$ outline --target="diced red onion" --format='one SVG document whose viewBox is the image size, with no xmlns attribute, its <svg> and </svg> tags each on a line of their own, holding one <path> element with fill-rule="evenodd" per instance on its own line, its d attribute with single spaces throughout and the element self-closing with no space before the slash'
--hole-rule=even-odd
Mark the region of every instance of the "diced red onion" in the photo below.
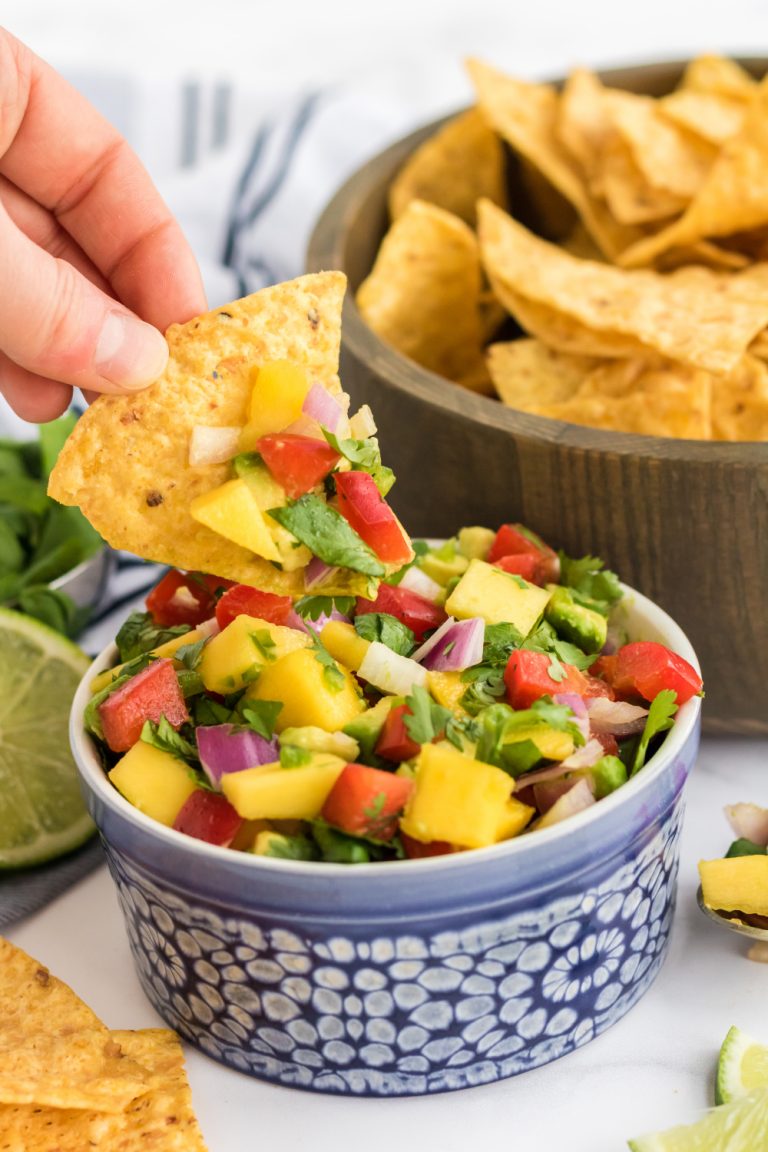
<svg viewBox="0 0 768 1152">
<path fill-rule="evenodd" d="M 561 766 L 563 766 L 568 770 L 591 767 L 605 755 L 604 747 L 598 739 L 592 738 L 584 745 L 576 749 L 571 755 L 561 762 Z"/>
<path fill-rule="evenodd" d="M 252 730 L 235 730 L 231 724 L 198 727 L 195 734 L 202 767 L 214 788 L 221 791 L 220 784 L 222 775 L 244 770 L 258 765 L 275 762 L 280 758 L 277 739 L 269 741 Z"/>
<path fill-rule="evenodd" d="M 541 781 L 533 785 L 533 789 L 535 805 L 540 813 L 543 814 L 552 808 L 557 801 L 579 783 L 579 779 L 558 778 L 546 781 Z M 590 777 L 584 777 L 587 783 L 594 796 L 594 784 Z"/>
<path fill-rule="evenodd" d="M 338 400 L 321 384 L 315 382 L 308 392 L 302 407 L 302 412 L 318 422 L 330 431 L 335 432 L 344 413 Z"/>
<path fill-rule="evenodd" d="M 568 766 L 564 766 L 564 762 L 557 762 L 544 768 L 528 772 L 518 778 L 515 784 L 515 793 L 519 793 L 532 786 L 545 781 L 555 780 L 568 774 L 573 769 Z"/>
<path fill-rule="evenodd" d="M 314 590 L 331 580 L 339 569 L 336 567 L 330 566 L 317 557 L 313 557 L 306 566 L 304 577 L 305 591 L 309 592 Z"/>
<path fill-rule="evenodd" d="M 330 613 L 322 613 L 314 620 L 306 620 L 299 615 L 295 610 L 291 610 L 285 621 L 285 626 L 308 633 L 310 628 L 315 634 L 319 634 L 327 622 L 333 620 L 346 623 L 350 623 L 350 618 L 334 608 Z"/>
<path fill-rule="evenodd" d="M 416 685 L 426 688 L 427 670 L 414 660 L 396 653 L 386 645 L 378 641 L 372 641 L 358 670 L 358 676 L 384 693 L 400 696 L 408 696 Z"/>
<path fill-rule="evenodd" d="M 241 430 L 239 427 L 221 427 L 195 426 L 192 430 L 190 441 L 189 462 L 191 468 L 207 464 L 227 462 L 238 453 Z"/>
<path fill-rule="evenodd" d="M 196 625 L 194 631 L 198 634 L 198 638 L 203 638 L 207 639 L 219 633 L 220 627 L 215 616 Z"/>
<path fill-rule="evenodd" d="M 485 626 L 485 622 L 480 616 L 456 622 L 443 636 L 440 640 L 421 661 L 424 667 L 436 672 L 461 671 L 482 661 Z"/>
<path fill-rule="evenodd" d="M 648 713 L 648 709 L 622 701 L 613 701 L 606 697 L 593 697 L 586 700 L 590 727 L 593 732 L 609 734 L 622 738 L 642 732 Z"/>
<path fill-rule="evenodd" d="M 589 784 L 586 779 L 582 778 L 577 781 L 575 785 L 559 798 L 537 824 L 538 829 L 552 826 L 575 815 L 593 805 L 596 801 Z"/>
<path fill-rule="evenodd" d="M 299 415 L 301 416 L 281 431 L 286 434 L 299 435 L 309 438 L 326 441 L 321 427 L 317 420 L 307 415 Z"/>
<path fill-rule="evenodd" d="M 554 703 L 563 706 L 569 707 L 574 714 L 574 723 L 581 733 L 585 742 L 589 739 L 590 729 L 587 708 L 583 698 L 575 693 L 558 693 L 553 696 Z"/>
<path fill-rule="evenodd" d="M 740 838 L 746 838 L 762 846 L 768 846 L 768 810 L 752 803 L 745 803 L 741 802 L 725 807 L 725 813 L 729 823 L 735 835 Z"/>
<path fill-rule="evenodd" d="M 443 591 L 441 586 L 416 565 L 412 565 L 405 573 L 400 582 L 400 587 L 413 592 L 434 603 L 441 595 Z"/>
<path fill-rule="evenodd" d="M 420 662 L 439 644 L 443 637 L 453 626 L 456 622 L 455 618 L 449 616 L 416 650 L 412 655 L 411 659 Z"/>
<path fill-rule="evenodd" d="M 350 436 L 354 439 L 362 440 L 370 437 L 376 434 L 377 430 L 372 411 L 368 405 L 362 405 L 358 411 L 350 418 Z"/>
</svg>

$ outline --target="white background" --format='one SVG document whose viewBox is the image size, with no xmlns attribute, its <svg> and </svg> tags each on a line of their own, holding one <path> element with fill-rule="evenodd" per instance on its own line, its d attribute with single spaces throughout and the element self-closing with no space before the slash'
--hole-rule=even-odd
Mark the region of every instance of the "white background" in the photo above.
<svg viewBox="0 0 768 1152">
<path fill-rule="evenodd" d="M 416 122 L 470 98 L 460 61 L 471 53 L 530 77 L 552 77 L 579 63 L 593 66 L 687 56 L 704 50 L 755 56 L 768 51 L 768 7 L 760 0 L 722 2 L 553 0 L 387 1 L 259 0 L 137 0 L 119 4 L 101 0 L 0 0 L 0 21 L 54 65 L 72 75 L 95 69 L 161 81 L 205 77 L 237 81 L 258 101 L 264 93 L 337 83 L 399 103 Z M 768 968 L 746 961 L 741 942 L 706 922 L 695 907 L 696 861 L 723 852 L 729 839 L 721 807 L 738 799 L 768 803 L 765 741 L 708 741 L 689 787 L 689 810 L 684 834 L 679 903 L 670 956 L 656 984 L 633 1012 L 609 1033 L 563 1061 L 511 1081 L 432 1099 L 381 1101 L 341 1100 L 274 1088 L 223 1069 L 190 1051 L 189 1068 L 195 1103 L 211 1152 L 229 1152 L 270 1142 L 286 1152 L 330 1152 L 345 1146 L 383 1152 L 393 1148 L 449 1151 L 480 1147 L 560 1152 L 615 1152 L 634 1134 L 692 1120 L 712 1102 L 711 1081 L 717 1047 L 734 1022 L 768 1041 Z M 113 890 L 103 870 L 37 916 L 15 928 L 12 937 L 74 986 L 111 1027 L 140 1027 L 159 1022 L 137 987 Z M 161 172 L 161 153 L 145 154 L 150 170 Z"/>
</svg>

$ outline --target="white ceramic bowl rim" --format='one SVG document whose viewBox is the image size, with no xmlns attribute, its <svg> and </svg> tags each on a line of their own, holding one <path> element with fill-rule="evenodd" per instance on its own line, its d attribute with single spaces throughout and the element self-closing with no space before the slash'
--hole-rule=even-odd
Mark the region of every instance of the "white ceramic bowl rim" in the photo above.
<svg viewBox="0 0 768 1152">
<path fill-rule="evenodd" d="M 107 778 L 93 744 L 82 723 L 82 714 L 91 695 L 90 683 L 94 675 L 115 662 L 118 653 L 111 643 L 96 659 L 78 687 L 73 703 L 70 721 L 70 737 L 75 758 L 84 781 L 109 809 L 138 828 L 160 845 L 177 848 L 182 844 L 200 861 L 235 860 L 248 873 L 274 869 L 298 877 L 329 877 L 354 874 L 356 879 L 365 878 L 368 883 L 392 878 L 392 869 L 396 868 L 398 876 L 424 876 L 427 871 L 449 873 L 466 867 L 468 862 L 502 861 L 525 852 L 534 846 L 554 848 L 571 834 L 592 827 L 625 803 L 650 788 L 669 768 L 686 743 L 698 720 L 701 703 L 700 697 L 694 697 L 679 709 L 673 726 L 660 747 L 638 774 L 614 792 L 586 810 L 552 827 L 487 847 L 460 853 L 417 859 L 350 865 L 281 859 L 236 852 L 197 840 L 163 825 L 138 810 L 117 791 Z M 623 603 L 640 617 L 645 628 L 699 670 L 699 662 L 689 640 L 678 625 L 657 605 L 628 586 L 622 585 L 625 598 Z"/>
</svg>

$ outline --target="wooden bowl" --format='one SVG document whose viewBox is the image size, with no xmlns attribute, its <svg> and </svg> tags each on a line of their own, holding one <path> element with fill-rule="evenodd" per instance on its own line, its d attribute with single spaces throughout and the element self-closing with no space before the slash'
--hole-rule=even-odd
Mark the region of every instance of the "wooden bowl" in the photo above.
<svg viewBox="0 0 768 1152">
<path fill-rule="evenodd" d="M 373 407 L 385 460 L 399 477 L 389 499 L 413 535 L 445 536 L 465 525 L 522 521 L 571 555 L 597 554 L 626 581 L 664 608 L 690 637 L 702 662 L 706 695 L 702 721 L 705 733 L 766 734 L 768 724 L 768 443 L 715 443 L 607 432 L 526 414 L 461 388 L 397 353 L 367 327 L 355 305 L 353 294 L 370 269 L 387 225 L 387 192 L 391 179 L 414 148 L 439 128 L 444 120 L 426 125 L 369 161 L 336 193 L 317 223 L 309 246 L 308 269 L 343 269 L 351 282 L 344 313 L 341 375 L 354 400 Z M 684 62 L 666 62 L 602 72 L 606 84 L 655 95 L 671 91 L 682 74 Z M 739 61 L 757 76 L 768 70 L 766 58 Z"/>
</svg>

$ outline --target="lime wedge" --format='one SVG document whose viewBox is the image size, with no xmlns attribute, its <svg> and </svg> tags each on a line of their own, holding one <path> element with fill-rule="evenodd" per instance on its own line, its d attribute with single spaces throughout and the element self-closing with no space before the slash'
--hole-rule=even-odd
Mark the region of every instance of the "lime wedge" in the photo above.
<svg viewBox="0 0 768 1152">
<path fill-rule="evenodd" d="M 741 1098 L 714 1108 L 693 1124 L 677 1127 L 628 1141 L 629 1148 L 634 1152 L 759 1152 L 768 1148 L 768 1091 L 761 1089 Z"/>
<path fill-rule="evenodd" d="M 0 869 L 22 868 L 49 860 L 79 847 L 95 830 L 83 803 L 68 737 L 68 718 L 76 686 L 89 665 L 89 659 L 76 645 L 35 619 L 13 611 L 0 608 Z"/>
<path fill-rule="evenodd" d="M 717 1067 L 715 1089 L 715 1100 L 717 1104 L 724 1104 L 740 1098 L 759 1088 L 768 1088 L 768 1046 L 761 1044 L 735 1026 L 731 1026 L 720 1049 Z"/>
</svg>

